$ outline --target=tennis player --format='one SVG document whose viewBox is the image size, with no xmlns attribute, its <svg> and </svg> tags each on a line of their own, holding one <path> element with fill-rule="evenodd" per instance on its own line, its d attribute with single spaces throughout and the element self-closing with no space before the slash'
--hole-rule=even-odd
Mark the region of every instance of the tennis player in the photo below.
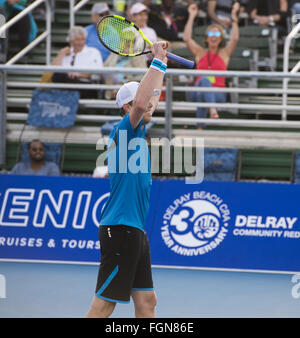
<svg viewBox="0 0 300 338">
<path fill-rule="evenodd" d="M 162 42 L 153 43 L 152 52 L 154 57 L 152 63 L 140 83 L 136 82 L 130 82 L 123 85 L 119 90 L 116 97 L 117 104 L 121 110 L 123 117 L 110 136 L 110 144 L 107 155 L 111 190 L 110 196 L 101 215 L 99 235 L 101 250 L 101 258 L 95 295 L 86 317 L 110 317 L 117 303 L 128 303 L 132 297 L 135 309 L 135 317 L 140 318 L 155 318 L 156 296 L 153 285 L 148 238 L 144 230 L 146 217 L 148 212 L 151 183 L 151 176 L 150 161 L 148 161 L 147 170 L 133 171 L 129 159 L 133 152 L 128 145 L 138 139 L 145 140 L 145 125 L 150 121 L 159 101 L 160 94 L 167 62 L 167 42 Z M 124 157 L 123 149 L 127 149 L 125 157 L 128 165 L 124 166 L 120 161 L 120 157 Z M 111 162 L 115 155 L 117 156 L 115 169 Z M 145 157 L 149 159 L 148 147 L 144 148 Z M 128 144 L 122 144 L 125 139 Z M 143 144 L 139 142 L 135 144 Z"/>
</svg>

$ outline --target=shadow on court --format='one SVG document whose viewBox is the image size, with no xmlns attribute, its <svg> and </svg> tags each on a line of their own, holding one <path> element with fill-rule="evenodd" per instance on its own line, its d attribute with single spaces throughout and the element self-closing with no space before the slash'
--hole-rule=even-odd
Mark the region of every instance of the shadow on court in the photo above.
<svg viewBox="0 0 300 338">
<path fill-rule="evenodd" d="M 300 317 L 300 298 L 293 297 L 292 290 L 296 285 L 292 281 L 292 275 L 212 271 L 163 269 L 153 268 L 153 275 L 156 293 L 158 298 L 157 317 L 170 318 L 230 317 Z M 98 267 L 93 265 L 80 265 L 0 262 L 1 289 L 0 294 L 0 317 L 31 317 L 40 318 L 61 317 L 65 318 L 76 317 L 84 317 L 89 307 L 93 294 L 97 277 Z M 112 317 L 120 318 L 134 317 L 134 309 L 132 301 L 130 304 L 118 304 Z"/>
</svg>

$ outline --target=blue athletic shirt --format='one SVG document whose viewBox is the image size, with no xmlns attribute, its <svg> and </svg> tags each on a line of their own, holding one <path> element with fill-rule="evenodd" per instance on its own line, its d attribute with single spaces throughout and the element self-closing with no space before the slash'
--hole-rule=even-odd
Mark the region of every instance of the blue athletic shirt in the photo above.
<svg viewBox="0 0 300 338">
<path fill-rule="evenodd" d="M 105 206 L 101 216 L 100 225 L 125 225 L 135 227 L 144 231 L 146 218 L 149 208 L 150 191 L 152 183 L 151 175 L 149 150 L 145 138 L 145 127 L 141 121 L 137 128 L 133 129 L 129 119 L 128 113 L 115 127 L 109 136 L 107 160 L 108 158 L 108 167 L 110 182 L 110 196 Z"/>
<path fill-rule="evenodd" d="M 97 49 L 98 49 L 102 56 L 103 62 L 107 59 L 111 52 L 99 41 L 97 33 L 96 26 L 93 24 L 86 27 L 85 26 L 86 33 L 87 31 L 86 44 L 87 46 L 96 48 Z"/>
</svg>

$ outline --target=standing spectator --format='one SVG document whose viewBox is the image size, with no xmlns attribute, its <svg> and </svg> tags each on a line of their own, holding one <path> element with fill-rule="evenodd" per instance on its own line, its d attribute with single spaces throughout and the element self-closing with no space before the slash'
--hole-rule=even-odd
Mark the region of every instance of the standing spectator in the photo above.
<svg viewBox="0 0 300 338">
<path fill-rule="evenodd" d="M 231 26 L 231 11 L 234 0 L 208 0 L 207 5 L 207 11 L 208 15 L 212 22 L 220 25 L 225 29 Z"/>
<path fill-rule="evenodd" d="M 157 35 L 154 29 L 148 27 L 148 18 L 149 8 L 144 5 L 144 4 L 140 3 L 136 3 L 131 7 L 129 12 L 130 14 L 130 18 L 141 30 L 149 40 L 153 43 L 157 41 Z M 151 54 L 145 54 L 146 58 L 148 65 L 149 65 L 152 59 L 152 58 Z M 147 49 L 145 50 L 149 50 L 149 48 Z"/>
<path fill-rule="evenodd" d="M 248 10 L 253 21 L 253 22 L 261 26 L 274 26 L 278 27 L 281 34 L 286 34 L 288 11 L 288 0 L 250 0 Z"/>
<path fill-rule="evenodd" d="M 53 65 L 66 67 L 71 66 L 82 68 L 92 68 L 96 69 L 103 68 L 103 61 L 100 53 L 97 49 L 86 45 L 86 30 L 80 26 L 74 26 L 69 31 L 67 40 L 70 44 L 70 46 L 62 48 L 51 64 Z M 70 72 L 68 73 L 54 73 L 52 80 L 53 82 L 74 83 L 91 83 L 99 80 L 98 74 L 92 77 L 91 73 L 75 72 Z M 96 94 L 92 91 L 82 90 L 82 98 L 92 98 Z"/>
<path fill-rule="evenodd" d="M 43 144 L 40 140 L 36 139 L 28 143 L 28 151 L 29 161 L 23 161 L 19 163 L 14 166 L 10 173 L 16 175 L 38 175 L 59 176 L 60 172 L 58 166 L 53 162 L 49 162 L 45 160 L 45 148 Z"/>
<path fill-rule="evenodd" d="M 31 13 L 28 14 L 14 24 L 12 28 L 16 30 L 18 37 L 18 45 L 20 50 L 26 47 L 30 42 L 34 40 L 37 34 L 37 26 Z M 15 16 L 25 9 L 27 4 L 27 0 L 0 0 L 0 5 L 4 10 L 6 17 L 7 21 L 8 21 Z"/>
<path fill-rule="evenodd" d="M 180 33 L 182 33 L 187 20 L 188 16 L 187 6 L 175 2 L 175 0 L 162 0 L 160 5 L 151 3 L 149 6 L 150 11 L 148 25 L 155 30 L 159 40 L 163 39 L 168 41 L 170 48 L 184 48 L 187 46 L 183 42 Z"/>
<path fill-rule="evenodd" d="M 225 29 L 231 26 L 231 13 L 232 7 L 235 2 L 239 2 L 240 4 L 240 10 L 245 12 L 245 8 L 248 2 L 248 0 L 238 0 L 240 1 L 234 0 L 208 0 L 207 5 L 207 11 L 208 15 L 212 22 L 212 23 L 216 23 L 221 25 Z"/>
<path fill-rule="evenodd" d="M 239 36 L 238 17 L 239 3 L 235 3 L 232 9 L 232 28 L 231 37 L 226 46 L 221 48 L 220 46 L 224 39 L 224 35 L 222 26 L 215 24 L 212 25 L 207 28 L 204 48 L 192 39 L 192 32 L 194 21 L 197 15 L 198 11 L 197 5 L 194 4 L 189 6 L 189 18 L 184 31 L 184 39 L 187 44 L 187 46 L 194 56 L 197 64 L 197 69 L 206 70 L 220 70 L 225 71 L 230 60 L 230 58 L 238 42 Z M 192 92 L 190 95 L 190 100 L 195 102 L 220 103 L 226 102 L 226 93 L 220 92 L 211 92 Z M 207 77 L 197 77 L 195 85 L 199 87 L 226 87 L 225 77 L 220 77 L 211 76 Z M 199 118 L 203 118 L 207 116 L 208 109 L 198 107 L 195 115 Z M 211 118 L 218 118 L 219 116 L 216 108 L 212 107 L 208 110 Z M 197 126 L 202 129 L 203 124 Z"/>
<path fill-rule="evenodd" d="M 87 46 L 97 48 L 101 54 L 103 61 L 104 62 L 110 54 L 110 51 L 99 41 L 97 33 L 97 25 L 99 21 L 100 21 L 102 17 L 110 14 L 110 10 L 106 2 L 103 2 L 99 3 L 95 3 L 92 8 L 91 12 L 91 16 L 92 24 L 86 27 L 85 28 L 87 32 L 86 43 Z"/>
</svg>

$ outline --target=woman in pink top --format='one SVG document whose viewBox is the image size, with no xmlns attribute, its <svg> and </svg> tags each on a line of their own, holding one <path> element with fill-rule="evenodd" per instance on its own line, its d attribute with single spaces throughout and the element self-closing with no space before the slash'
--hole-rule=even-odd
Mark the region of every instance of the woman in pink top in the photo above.
<svg viewBox="0 0 300 338">
<path fill-rule="evenodd" d="M 205 46 L 203 47 L 194 40 L 192 38 L 192 33 L 194 21 L 198 14 L 198 9 L 196 4 L 190 5 L 188 9 L 189 13 L 189 17 L 184 30 L 184 39 L 189 49 L 195 57 L 197 69 L 206 70 L 215 70 L 226 71 L 231 56 L 237 44 L 239 37 L 238 17 L 239 3 L 237 2 L 233 5 L 231 14 L 232 18 L 232 26 L 231 37 L 225 47 L 220 47 L 224 37 L 223 31 L 221 26 L 214 24 L 208 27 L 205 36 Z M 220 92 L 192 92 L 190 95 L 190 100 L 196 102 L 216 103 L 217 102 L 221 103 L 226 102 L 226 93 Z M 197 77 L 195 85 L 201 87 L 225 87 L 225 77 L 207 76 L 209 77 Z M 209 110 L 210 118 L 218 118 L 219 116 L 216 108 L 212 107 L 208 109 L 198 107 L 195 115 L 199 118 L 205 118 Z M 198 124 L 200 130 L 202 125 L 204 124 Z"/>
</svg>

